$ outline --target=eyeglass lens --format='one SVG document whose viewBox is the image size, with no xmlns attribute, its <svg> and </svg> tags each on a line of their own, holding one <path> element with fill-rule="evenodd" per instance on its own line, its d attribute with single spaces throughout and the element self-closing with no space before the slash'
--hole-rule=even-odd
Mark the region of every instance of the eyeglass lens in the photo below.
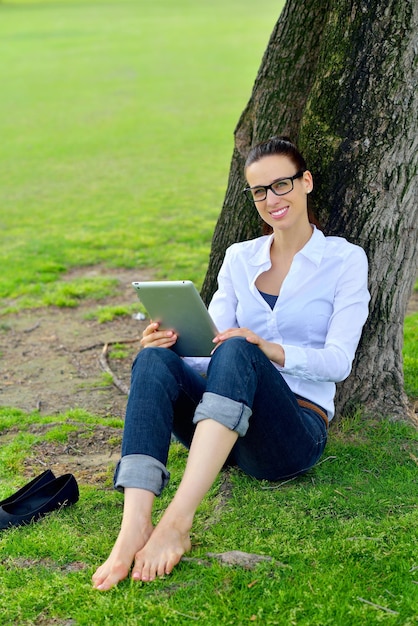
<svg viewBox="0 0 418 626">
<path fill-rule="evenodd" d="M 248 190 L 248 195 L 255 201 L 261 201 L 266 199 L 267 195 L 267 190 L 271 189 L 276 196 L 284 195 L 289 192 L 293 189 L 293 181 L 291 178 L 279 180 L 273 183 L 269 186 L 265 186 L 255 187 Z"/>
</svg>

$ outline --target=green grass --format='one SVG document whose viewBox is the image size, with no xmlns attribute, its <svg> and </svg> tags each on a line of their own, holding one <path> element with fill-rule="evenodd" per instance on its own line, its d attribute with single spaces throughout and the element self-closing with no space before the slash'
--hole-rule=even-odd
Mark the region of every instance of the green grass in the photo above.
<svg viewBox="0 0 418 626">
<path fill-rule="evenodd" d="M 256 11 L 250 2 L 229 1 L 195 2 L 191 0 L 147 2 L 143 0 L 20 2 L 0 3 L 0 83 L 3 87 L 0 102 L 0 270 L 0 298 L 25 298 L 19 304 L 50 303 L 44 285 L 55 281 L 63 271 L 73 266 L 103 263 L 109 266 L 151 267 L 162 276 L 188 277 L 201 284 L 205 271 L 213 228 L 223 201 L 233 144 L 233 129 L 248 99 L 260 60 L 283 2 L 260 0 Z"/>
<path fill-rule="evenodd" d="M 145 309 L 138 301 L 132 304 L 122 305 L 116 305 L 98 306 L 96 310 L 91 311 L 85 315 L 85 319 L 94 319 L 101 323 L 109 322 L 118 317 L 138 315 L 142 312 L 145 314 Z"/>
<path fill-rule="evenodd" d="M 191 560 L 180 563 L 171 576 L 148 585 L 125 580 L 116 589 L 104 594 L 91 589 L 90 578 L 98 564 L 106 558 L 118 531 L 123 497 L 109 488 L 112 468 L 109 464 L 107 489 L 81 485 L 81 499 L 78 505 L 54 514 L 33 526 L 11 530 L 0 535 L 0 591 L 3 609 L 0 624 L 74 623 L 78 625 L 103 624 L 136 624 L 140 614 L 142 624 L 185 624 L 195 621 L 204 624 L 241 624 L 356 625 L 371 624 L 416 625 L 418 555 L 417 548 L 417 431 L 407 424 L 365 420 L 360 414 L 333 427 L 323 462 L 305 476 L 278 486 L 256 481 L 235 470 L 229 471 L 230 498 L 225 500 L 220 488 L 225 475 L 219 478 L 198 510 L 193 531 Z M 105 424 L 109 421 L 76 411 L 53 419 L 4 409 L 0 414 L 6 432 L 15 427 L 21 428 L 20 437 L 38 429 L 60 443 L 75 426 Z M 16 463 L 17 434 L 2 447 L 0 497 L 12 491 L 29 447 Z M 250 570 L 222 565 L 206 554 L 230 551 L 239 550 L 272 558 Z M 186 453 L 180 444 L 173 444 L 170 456 L 171 483 L 157 503 L 156 521 L 174 492 L 185 464 Z M 36 433 L 31 443 L 43 440 Z M 111 424 L 122 429 L 121 422 Z"/>
<path fill-rule="evenodd" d="M 0 2 L 0 207 L 0 303 L 2 312 L 48 305 L 75 307 L 83 298 L 98 300 L 94 315 L 101 321 L 132 313 L 132 306 L 100 307 L 100 300 L 114 293 L 115 282 L 105 278 L 63 280 L 63 272 L 73 267 L 101 264 L 108 267 L 149 267 L 158 275 L 203 282 L 213 228 L 223 200 L 233 142 L 233 129 L 248 98 L 268 38 L 283 3 L 264 0 L 255 5 L 247 0 L 225 2 L 116 0 L 36 0 Z M 126 580 L 107 594 L 92 591 L 89 577 L 108 554 L 118 531 L 123 497 L 111 489 L 112 463 L 99 470 L 106 477 L 101 488 L 80 482 L 80 504 L 51 515 L 36 525 L 0 533 L 0 624 L 146 625 L 151 624 L 246 624 L 358 626 L 380 624 L 407 626 L 418 623 L 417 480 L 417 432 L 411 425 L 368 419 L 359 414 L 334 426 L 323 462 L 303 477 L 280 486 L 259 483 L 234 470 L 229 473 L 231 498 L 224 500 L 221 475 L 198 510 L 193 531 L 191 561 L 182 562 L 169 577 L 147 585 Z M 28 415 L 14 408 L 0 408 L 0 499 L 27 481 L 24 469 L 42 442 L 64 447 L 72 433 L 108 426 L 115 441 L 122 434 L 122 420 L 93 416 L 79 409 L 57 416 Z M 405 389 L 412 398 L 418 398 L 417 314 L 405 319 Z M 272 557 L 252 570 L 223 566 L 206 554 L 238 550 Z M 170 454 L 171 483 L 157 504 L 156 521 L 171 497 L 184 469 L 185 450 L 174 444 Z M 122 349 L 114 345 L 110 357 L 125 358 Z M 104 373 L 101 384 L 110 384 Z M 9 329 L 5 320 L 0 333 Z"/>
<path fill-rule="evenodd" d="M 407 394 L 418 399 L 418 312 L 406 317 L 404 324 L 404 345 L 403 352 L 404 366 L 405 388 Z"/>
<path fill-rule="evenodd" d="M 85 299 L 100 300 L 104 298 L 115 294 L 118 286 L 118 280 L 109 278 L 99 277 L 93 278 L 79 278 L 68 281 L 59 281 L 51 283 L 29 283 L 21 286 L 20 291 L 23 295 L 18 298 L 18 300 L 10 304 L 5 305 L 2 310 L 3 314 L 13 313 L 25 308 L 33 309 L 46 306 L 69 307 L 77 307 L 80 302 Z M 106 322 L 106 313 L 102 315 L 97 315 Z"/>
</svg>

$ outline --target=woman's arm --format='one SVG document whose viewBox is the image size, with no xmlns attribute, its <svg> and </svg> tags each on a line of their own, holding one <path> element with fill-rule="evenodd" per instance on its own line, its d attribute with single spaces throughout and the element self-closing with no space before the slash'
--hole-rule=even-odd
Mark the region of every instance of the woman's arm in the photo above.
<svg viewBox="0 0 418 626">
<path fill-rule="evenodd" d="M 367 286 L 368 263 L 364 251 L 358 247 L 353 247 L 352 251 L 347 257 L 342 265 L 336 285 L 332 313 L 329 320 L 323 347 L 296 346 L 283 344 L 285 355 L 285 363 L 283 369 L 285 373 L 314 381 L 326 381 L 339 382 L 345 379 L 350 373 L 355 354 L 368 313 L 368 305 L 370 298 Z"/>
</svg>

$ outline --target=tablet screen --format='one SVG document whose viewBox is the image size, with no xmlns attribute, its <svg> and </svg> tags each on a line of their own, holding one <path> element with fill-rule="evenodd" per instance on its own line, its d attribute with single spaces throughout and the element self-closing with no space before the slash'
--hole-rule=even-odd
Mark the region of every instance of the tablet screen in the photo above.
<svg viewBox="0 0 418 626">
<path fill-rule="evenodd" d="M 162 329 L 173 329 L 178 335 L 178 339 L 172 349 L 181 356 L 209 356 L 214 347 L 213 338 L 217 333 L 217 329 L 206 308 L 197 290 L 191 281 L 147 281 L 132 283 L 142 304 L 143 304 L 152 320 L 160 322 Z"/>
</svg>

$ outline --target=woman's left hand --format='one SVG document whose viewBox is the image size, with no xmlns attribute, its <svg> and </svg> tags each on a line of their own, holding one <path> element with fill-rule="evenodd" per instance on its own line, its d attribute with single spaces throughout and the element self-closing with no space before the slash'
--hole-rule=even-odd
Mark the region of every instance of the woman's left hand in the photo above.
<svg viewBox="0 0 418 626">
<path fill-rule="evenodd" d="M 283 347 L 279 344 L 266 341 L 249 329 L 245 328 L 233 328 L 223 331 L 216 335 L 213 341 L 216 345 L 214 350 L 222 343 L 228 339 L 234 337 L 244 337 L 248 342 L 258 346 L 267 357 L 272 361 L 283 367 L 285 360 L 285 355 Z"/>
</svg>

